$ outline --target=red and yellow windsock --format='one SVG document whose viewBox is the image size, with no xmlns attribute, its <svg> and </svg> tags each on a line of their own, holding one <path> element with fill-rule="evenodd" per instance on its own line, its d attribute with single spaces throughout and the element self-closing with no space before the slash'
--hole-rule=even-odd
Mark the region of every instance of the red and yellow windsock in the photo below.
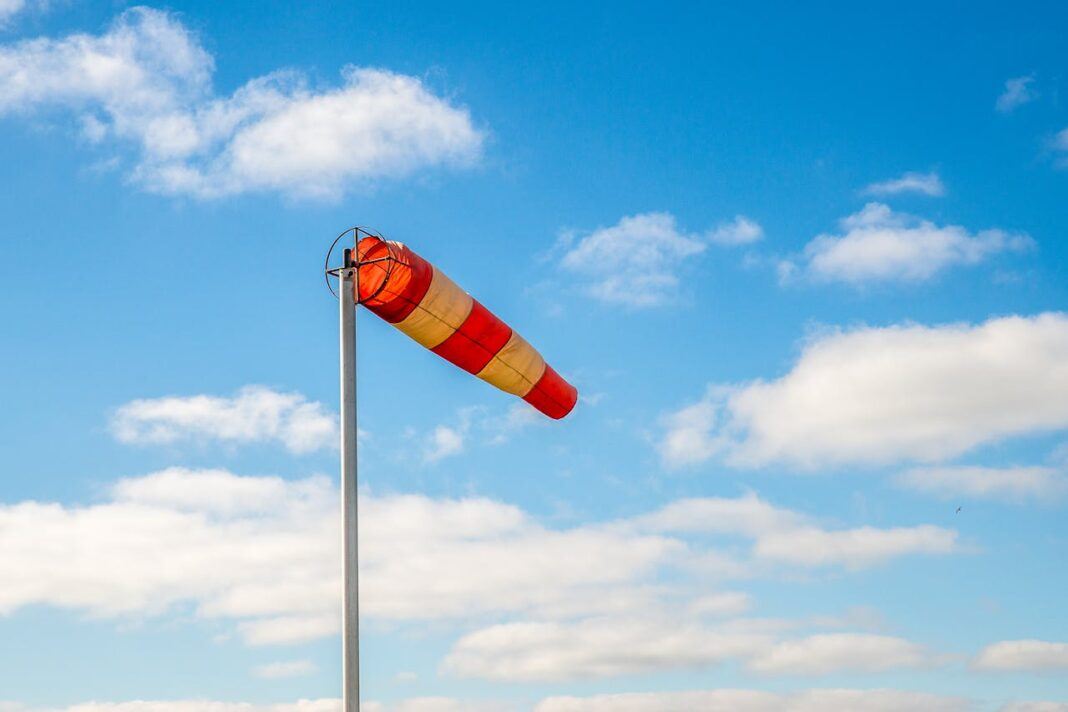
<svg viewBox="0 0 1068 712">
<path fill-rule="evenodd" d="M 425 347 L 454 364 L 506 392 L 520 397 L 549 417 L 559 419 L 567 415 L 577 403 L 577 390 L 554 371 L 528 342 L 457 285 L 440 270 L 400 243 L 371 236 L 358 241 L 356 260 L 358 265 L 357 301 Z"/>
</svg>

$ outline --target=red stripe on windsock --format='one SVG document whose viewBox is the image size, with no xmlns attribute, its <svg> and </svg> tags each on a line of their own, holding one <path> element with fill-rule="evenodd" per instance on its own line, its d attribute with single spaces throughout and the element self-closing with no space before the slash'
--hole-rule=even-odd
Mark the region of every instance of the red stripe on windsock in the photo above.
<svg viewBox="0 0 1068 712">
<path fill-rule="evenodd" d="M 470 314 L 457 330 L 443 342 L 431 351 L 472 374 L 478 374 L 509 340 L 513 330 L 474 299 Z"/>
<path fill-rule="evenodd" d="M 429 289 L 433 274 L 433 266 L 401 243 L 383 241 L 376 238 L 364 238 L 358 245 L 358 261 L 360 265 L 358 278 L 359 302 L 388 322 L 395 323 L 402 321 L 411 314 L 423 299 Z"/>
<path fill-rule="evenodd" d="M 573 409 L 577 402 L 577 389 L 568 383 L 553 370 L 550 366 L 546 365 L 544 374 L 523 399 L 544 414 L 555 419 L 563 418 Z"/>
</svg>

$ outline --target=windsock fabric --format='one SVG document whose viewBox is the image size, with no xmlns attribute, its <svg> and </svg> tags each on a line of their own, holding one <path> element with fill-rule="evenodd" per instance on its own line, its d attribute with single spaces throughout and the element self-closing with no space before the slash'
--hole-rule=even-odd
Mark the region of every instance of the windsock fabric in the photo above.
<svg viewBox="0 0 1068 712">
<path fill-rule="evenodd" d="M 567 415 L 577 403 L 577 390 L 556 373 L 530 344 L 435 267 L 402 244 L 371 236 L 359 241 L 356 252 L 358 272 L 356 301 L 441 357 L 506 392 L 518 396 L 549 417 L 559 419 Z"/>
</svg>

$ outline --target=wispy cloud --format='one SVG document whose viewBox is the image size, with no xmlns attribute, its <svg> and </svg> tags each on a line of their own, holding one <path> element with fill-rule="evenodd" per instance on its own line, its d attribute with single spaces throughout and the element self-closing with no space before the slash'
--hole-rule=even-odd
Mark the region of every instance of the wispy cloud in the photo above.
<svg viewBox="0 0 1068 712">
<path fill-rule="evenodd" d="M 23 10 L 26 6 L 26 0 L 0 0 L 0 28 L 2 28 L 10 19 Z"/>
<path fill-rule="evenodd" d="M 1058 468 L 1038 466 L 1001 467 L 961 466 L 938 466 L 913 468 L 898 475 L 896 481 L 902 488 L 933 495 L 946 499 L 963 497 L 967 498 L 1046 502 L 1059 499 L 1068 492 L 1068 476 Z"/>
<path fill-rule="evenodd" d="M 487 432 L 489 444 L 500 445 L 506 443 L 515 435 L 529 428 L 544 424 L 544 420 L 539 412 L 523 401 L 511 404 L 504 415 L 492 414 L 481 422 L 481 428 Z"/>
<path fill-rule="evenodd" d="M 691 233 L 680 230 L 673 215 L 661 211 L 624 217 L 614 226 L 604 227 L 585 233 L 571 231 L 563 234 L 560 241 L 565 250 L 559 266 L 582 281 L 586 293 L 599 301 L 636 308 L 656 307 L 668 303 L 678 296 L 682 270 L 688 262 L 705 252 L 709 243 L 727 246 L 750 244 L 762 238 L 763 231 L 759 224 L 744 216 L 739 216 L 704 233 Z"/>
<path fill-rule="evenodd" d="M 997 671 L 1043 671 L 1068 670 L 1068 643 L 1029 639 L 1003 641 L 987 646 L 978 654 L 973 662 L 973 667 L 980 670 Z"/>
<path fill-rule="evenodd" d="M 707 396 L 698 401 L 667 414 L 662 418 L 663 434 L 658 446 L 663 461 L 669 466 L 676 467 L 701 463 L 706 461 L 721 453 L 729 446 L 730 442 L 721 431 L 718 421 L 721 409 L 719 400 L 724 396 L 710 392 Z"/>
<path fill-rule="evenodd" d="M 667 670 L 703 669 L 729 662 L 740 662 L 750 671 L 766 675 L 822 675 L 846 673 L 869 673 L 939 667 L 943 659 L 908 639 L 864 633 L 824 633 L 783 641 L 759 621 L 741 620 L 722 625 L 668 616 L 633 615 L 626 617 L 608 615 L 571 622 L 524 622 L 490 626 L 459 638 L 442 664 L 443 670 L 455 676 L 509 682 L 554 682 L 638 675 Z"/>
<path fill-rule="evenodd" d="M 254 671 L 255 676 L 264 679 L 286 679 L 290 678 L 303 677 L 314 673 L 317 669 L 316 665 L 308 660 L 296 660 L 271 663 L 257 667 Z"/>
<path fill-rule="evenodd" d="M 805 567 L 841 566 L 852 569 L 874 566 L 902 556 L 918 554 L 948 554 L 957 550 L 956 531 L 932 526 L 885 528 L 826 529 L 816 525 L 813 519 L 798 512 L 774 506 L 751 493 L 735 498 L 709 497 L 677 500 L 653 512 L 633 518 L 628 524 L 642 530 L 670 533 L 733 535 L 753 540 L 752 554 L 755 561 Z"/>
<path fill-rule="evenodd" d="M 751 597 L 745 593 L 731 591 L 700 596 L 689 603 L 686 610 L 695 616 L 737 616 L 749 610 L 752 605 Z"/>
<path fill-rule="evenodd" d="M 897 178 L 871 184 L 862 189 L 862 194 L 877 196 L 887 196 L 905 193 L 917 193 L 934 197 L 943 196 L 946 191 L 945 187 L 939 175 L 935 172 L 924 173 L 908 172 Z"/>
<path fill-rule="evenodd" d="M 831 531 L 811 527 L 786 530 L 761 537 L 756 543 L 755 554 L 759 557 L 776 561 L 807 566 L 826 566 L 841 565 L 851 568 L 867 567 L 909 554 L 950 554 L 958 549 L 956 532 L 935 526 L 926 525 L 913 527 L 882 529 L 870 527 Z"/>
<path fill-rule="evenodd" d="M 573 243 L 561 260 L 562 268 L 586 280 L 587 293 L 600 301 L 634 307 L 653 307 L 664 303 L 674 296 L 679 284 L 678 271 L 687 260 L 703 252 L 707 248 L 699 236 L 680 232 L 672 215 L 665 213 L 646 213 L 623 218 L 615 226 L 599 229 L 580 237 L 567 236 Z"/>
<path fill-rule="evenodd" d="M 586 697 L 555 697 L 546 699 L 535 707 L 535 712 L 659 712 L 690 710 L 706 712 L 840 712 L 888 712 L 892 710 L 924 710 L 928 712 L 965 712 L 971 708 L 970 700 L 962 698 L 924 693 L 881 689 L 874 690 L 820 689 L 785 693 L 736 689 L 725 690 L 609 694 Z"/>
<path fill-rule="evenodd" d="M 801 273 L 815 282 L 840 282 L 855 286 L 877 283 L 915 283 L 929 280 L 953 266 L 977 264 L 998 253 L 1032 249 L 1035 243 L 1027 234 L 988 229 L 974 234 L 958 225 L 939 226 L 932 222 L 893 210 L 885 204 L 872 202 L 860 211 L 841 220 L 841 233 L 821 234 L 808 243 L 799 262 L 787 261 L 780 267 L 780 276 L 787 281 Z"/>
<path fill-rule="evenodd" d="M 900 638 L 881 635 L 845 633 L 815 635 L 806 638 L 779 643 L 749 662 L 749 668 L 755 672 L 798 675 L 821 675 L 844 672 L 860 672 L 867 673 L 901 669 L 933 667 L 938 664 L 937 659 L 916 643 Z"/>
<path fill-rule="evenodd" d="M 462 453 L 464 449 L 466 427 L 452 427 L 444 425 L 439 425 L 432 430 L 424 449 L 424 461 L 432 463 Z"/>
<path fill-rule="evenodd" d="M 1057 162 L 1057 167 L 1062 168 L 1068 168 L 1068 128 L 1065 128 L 1056 134 L 1053 141 L 1053 148 L 1059 155 Z"/>
<path fill-rule="evenodd" d="M 515 682 L 558 681 L 610 677 L 670 669 L 704 667 L 729 660 L 751 656 L 768 646 L 767 636 L 740 632 L 723 632 L 697 624 L 684 625 L 654 619 L 603 617 L 572 623 L 515 623 L 492 626 L 464 636 L 455 644 L 443 663 L 443 669 L 456 676 Z"/>
<path fill-rule="evenodd" d="M 1034 88 L 1035 79 L 1034 75 L 1025 75 L 1008 79 L 1005 83 L 1003 92 L 998 97 L 995 104 L 996 111 L 1003 113 L 1008 113 L 1023 105 L 1031 102 L 1038 98 L 1038 93 Z"/>
<path fill-rule="evenodd" d="M 202 395 L 190 396 L 176 396 L 132 401 L 118 408 L 111 418 L 110 427 L 113 434 L 120 442 L 138 445 L 167 444 L 185 441 L 243 444 L 276 441 L 295 453 L 307 453 L 318 449 L 335 447 L 338 441 L 338 416 L 319 402 L 309 401 L 298 393 L 284 393 L 260 386 L 247 386 L 231 397 Z"/>
<path fill-rule="evenodd" d="M 351 187 L 404 176 L 434 166 L 468 166 L 479 158 L 483 138 L 466 111 L 431 93 L 419 79 L 381 69 L 345 67 L 339 87 L 314 89 L 300 72 L 281 71 L 253 79 L 229 96 L 215 96 L 212 86 L 214 60 L 195 35 L 172 14 L 144 7 L 127 10 L 101 35 L 76 34 L 60 39 L 41 38 L 0 46 L 0 114 L 30 117 L 64 111 L 74 116 L 90 143 L 133 146 L 135 156 L 130 178 L 150 191 L 213 198 L 247 192 L 276 192 L 299 197 L 335 198 Z"/>
<path fill-rule="evenodd" d="M 707 233 L 707 239 L 716 244 L 726 246 L 735 246 L 752 244 L 764 238 L 764 232 L 762 226 L 750 219 L 742 215 L 738 215 L 731 221 L 719 225 Z"/>
<path fill-rule="evenodd" d="M 0 30 L 9 29 L 16 17 L 25 13 L 40 13 L 48 10 L 50 6 L 56 4 L 56 0 L 0 0 Z"/>
<path fill-rule="evenodd" d="M 460 408 L 453 419 L 435 426 L 426 432 L 411 431 L 411 437 L 418 439 L 423 463 L 431 464 L 462 454 L 471 444 L 502 445 L 524 430 L 543 424 L 543 418 L 535 409 L 525 402 L 520 401 L 510 405 L 506 410 L 471 407 Z"/>
<path fill-rule="evenodd" d="M 513 703 L 489 700 L 461 699 L 436 696 L 407 699 L 388 704 L 375 702 L 361 703 L 361 712 L 522 712 L 522 708 Z"/>
<path fill-rule="evenodd" d="M 717 456 L 738 466 L 758 466 L 780 461 L 808 469 L 838 465 L 948 460 L 983 444 L 1013 436 L 1068 429 L 1068 315 L 1053 313 L 1036 316 L 995 318 L 984 323 L 925 326 L 909 324 L 822 333 L 809 340 L 789 373 L 777 379 L 711 388 L 701 400 L 667 416 L 659 451 L 667 464 L 677 466 L 700 463 Z"/>
</svg>

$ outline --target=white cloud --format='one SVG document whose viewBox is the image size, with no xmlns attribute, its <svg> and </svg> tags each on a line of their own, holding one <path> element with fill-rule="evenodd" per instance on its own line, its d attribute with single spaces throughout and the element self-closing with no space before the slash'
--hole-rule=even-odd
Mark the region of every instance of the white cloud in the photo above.
<svg viewBox="0 0 1068 712">
<path fill-rule="evenodd" d="M 83 611 L 98 617 L 159 615 L 188 602 L 200 618 L 236 622 L 247 643 L 270 644 L 309 640 L 337 633 L 340 558 L 336 487 L 326 478 L 289 481 L 268 477 L 240 477 L 225 472 L 173 470 L 117 482 L 104 502 L 83 507 L 31 502 L 0 506 L 0 580 L 10 582 L 0 589 L 0 616 L 37 603 Z M 484 499 L 434 500 L 422 496 L 400 495 L 385 497 L 364 496 L 361 502 L 361 612 L 370 618 L 399 620 L 473 617 L 502 612 L 553 612 L 576 616 L 614 604 L 627 605 L 657 569 L 685 551 L 683 542 L 657 535 L 593 526 L 549 531 L 514 507 Z"/>
<path fill-rule="evenodd" d="M 241 622 L 238 626 L 242 638 L 248 645 L 257 646 L 283 645 L 307 642 L 335 635 L 340 629 L 340 618 L 333 612 L 307 612 L 303 610 L 317 604 L 324 606 L 326 602 L 325 587 L 321 582 L 318 586 L 308 587 L 317 596 L 304 603 L 282 600 L 277 605 L 267 603 L 271 610 L 271 614 Z M 229 601 L 217 610 L 205 609 L 203 614 L 209 617 L 245 617 L 244 610 L 247 606 L 252 611 L 261 611 L 265 604 L 252 599 L 252 597 L 279 595 L 270 587 L 259 587 L 254 585 L 241 597 L 234 601 Z M 298 613 L 291 615 L 280 614 L 285 609 L 296 609 Z M 287 582 L 296 590 L 299 586 L 292 582 Z"/>
<path fill-rule="evenodd" d="M 112 500 L 117 503 L 171 509 L 178 512 L 200 512 L 210 516 L 231 517 L 243 515 L 279 511 L 293 504 L 295 495 L 300 499 L 313 498 L 322 493 L 323 481 L 311 480 L 295 483 L 272 477 L 238 477 L 225 470 L 217 469 L 190 470 L 186 468 L 174 467 L 145 476 L 120 480 L 111 487 Z"/>
<path fill-rule="evenodd" d="M 739 245 L 754 242 L 762 236 L 762 228 L 752 220 L 741 216 L 704 234 L 682 232 L 677 226 L 675 217 L 669 213 L 651 212 L 624 217 L 615 226 L 599 228 L 587 234 L 565 233 L 560 241 L 568 247 L 560 263 L 562 268 L 584 281 L 587 293 L 600 301 L 637 308 L 655 307 L 669 302 L 677 296 L 681 279 L 680 275 L 687 261 L 704 252 L 709 242 L 725 245 Z"/>
<path fill-rule="evenodd" d="M 433 430 L 424 453 L 424 461 L 429 462 L 436 462 L 442 459 L 462 453 L 464 448 L 465 435 L 461 429 L 440 425 Z"/>
<path fill-rule="evenodd" d="M 515 507 L 485 500 L 437 501 L 405 495 L 381 502 L 377 531 L 368 522 L 367 533 L 383 547 L 364 555 L 368 596 L 377 603 L 368 614 L 388 618 L 469 618 L 492 612 L 533 612 L 545 615 L 579 615 L 611 605 L 631 606 L 631 596 L 642 596 L 640 587 L 685 549 L 679 540 L 592 525 L 560 530 L 544 529 Z"/>
<path fill-rule="evenodd" d="M 723 592 L 702 596 L 692 601 L 687 608 L 690 613 L 697 616 L 734 616 L 746 612 L 750 608 L 752 603 L 749 595 L 741 592 Z"/>
<path fill-rule="evenodd" d="M 1047 501 L 1061 497 L 1068 491 L 1068 480 L 1063 472 L 1055 468 L 1035 466 L 1026 467 L 935 466 L 914 468 L 900 474 L 897 478 L 897 483 L 904 488 L 949 499 L 960 497 L 1017 501 L 1028 500 Z"/>
<path fill-rule="evenodd" d="M 1056 134 L 1053 140 L 1053 149 L 1061 154 L 1057 162 L 1057 167 L 1062 168 L 1068 167 L 1068 128 L 1065 128 Z"/>
<path fill-rule="evenodd" d="M 509 406 L 506 413 L 502 416 L 495 414 L 485 418 L 481 423 L 481 428 L 488 432 L 488 443 L 495 445 L 499 445 L 507 442 L 516 434 L 528 428 L 544 424 L 544 418 L 538 411 L 524 401 L 517 401 Z"/>
<path fill-rule="evenodd" d="M 253 672 L 257 677 L 265 679 L 282 679 L 307 676 L 315 672 L 317 668 L 315 664 L 308 660 L 298 660 L 296 661 L 287 661 L 271 663 L 257 667 Z"/>
<path fill-rule="evenodd" d="M 27 710 L 27 712 L 341 712 L 340 700 L 330 699 L 318 700 L 302 700 L 292 703 L 253 705 L 246 703 L 209 701 L 205 700 L 171 701 L 135 701 L 114 703 L 94 702 L 77 704 L 58 710 Z"/>
<path fill-rule="evenodd" d="M 115 703 L 95 702 L 77 704 L 62 708 L 40 708 L 17 704 L 0 702 L 0 712 L 13 712 L 342 712 L 342 704 L 340 699 L 319 699 L 275 704 L 252 704 L 241 702 L 223 702 L 204 700 L 183 700 L 135 701 Z M 422 697 L 402 700 L 389 704 L 372 701 L 363 701 L 360 706 L 361 712 L 519 712 L 520 707 L 504 702 L 477 700 L 464 700 L 442 697 Z"/>
<path fill-rule="evenodd" d="M 660 305 L 674 297 L 679 283 L 678 271 L 686 260 L 703 252 L 707 247 L 698 235 L 681 233 L 676 226 L 676 219 L 668 213 L 646 213 L 622 218 L 615 226 L 598 229 L 582 237 L 563 256 L 561 264 L 564 269 L 587 280 L 588 294 L 602 301 L 634 307 L 648 307 Z"/>
<path fill-rule="evenodd" d="M 0 114 L 33 115 L 57 109 L 71 111 L 86 128 L 86 139 L 99 143 L 109 138 L 134 146 L 138 155 L 131 177 L 147 189 L 162 193 L 211 198 L 251 191 L 275 191 L 294 196 L 337 197 L 348 187 L 404 176 L 427 166 L 467 166 L 479 157 L 483 135 L 472 124 L 468 112 L 431 93 L 418 79 L 380 69 L 348 67 L 343 70 L 341 87 L 312 89 L 303 74 L 286 70 L 251 80 L 228 97 L 215 97 L 211 84 L 214 61 L 195 36 L 171 14 L 149 8 L 127 10 L 101 35 L 74 34 L 62 39 L 32 39 L 0 47 Z"/>
<path fill-rule="evenodd" d="M 308 621 L 326 617 L 333 619 L 330 632 L 336 630 L 337 554 L 336 497 L 329 479 L 321 478 L 288 483 L 278 478 L 241 478 L 218 471 L 197 472 L 172 470 L 118 483 L 105 503 L 81 507 L 31 502 L 0 506 L 0 577 L 13 583 L 0 589 L 0 615 L 31 604 L 46 604 L 82 611 L 100 617 L 159 615 L 180 603 L 192 602 L 199 617 L 240 619 L 250 625 L 269 624 L 282 615 Z M 291 639 L 308 639 L 301 628 Z"/>
<path fill-rule="evenodd" d="M 948 460 L 984 444 L 1015 436 L 1068 428 L 1068 315 L 1051 313 L 1032 317 L 997 317 L 979 325 L 865 327 L 819 334 L 808 342 L 790 372 L 778 379 L 710 389 L 698 408 L 690 405 L 669 417 L 659 451 L 669 465 L 695 464 L 719 455 L 735 466 L 758 466 L 781 461 L 807 468 L 839 465 Z"/>
<path fill-rule="evenodd" d="M 25 13 L 42 13 L 55 3 L 51 0 L 0 0 L 0 30 L 9 29 L 12 24 L 12 20 L 18 15 Z M 2 710 L 2 703 L 0 703 L 0 710 Z"/>
<path fill-rule="evenodd" d="M 465 635 L 456 642 L 443 662 L 443 671 L 462 677 L 511 682 L 546 682 L 593 679 L 644 674 L 669 670 L 698 670 L 729 662 L 743 662 L 748 670 L 769 675 L 825 675 L 839 673 L 874 673 L 939 665 L 939 660 L 914 643 L 897 637 L 859 633 L 822 633 L 795 640 L 775 640 L 781 625 L 761 626 L 759 621 L 742 620 L 713 625 L 669 614 L 658 616 L 607 616 L 571 622 L 529 622 L 494 625 Z"/>
<path fill-rule="evenodd" d="M 417 448 L 424 464 L 432 463 L 461 454 L 472 444 L 479 444 L 495 446 L 504 444 L 517 434 L 529 428 L 544 424 L 544 417 L 530 405 L 522 401 L 517 401 L 503 410 L 472 407 L 459 408 L 453 420 L 435 426 L 427 432 L 409 431 L 408 437 L 419 439 Z"/>
<path fill-rule="evenodd" d="M 973 667 L 980 670 L 1001 671 L 1043 671 L 1068 670 L 1068 643 L 1033 640 L 1003 641 L 987 646 L 978 654 L 973 662 Z"/>
<path fill-rule="evenodd" d="M 760 538 L 755 544 L 755 555 L 779 562 L 808 566 L 844 565 L 848 568 L 861 568 L 884 562 L 890 559 L 912 554 L 949 554 L 957 550 L 957 532 L 939 527 L 924 525 L 915 527 L 883 529 L 868 527 L 837 531 L 827 531 L 815 528 L 804 528 L 771 533 Z"/>
<path fill-rule="evenodd" d="M 662 417 L 665 433 L 658 447 L 662 458 L 670 466 L 676 467 L 704 462 L 723 450 L 728 443 L 725 439 L 717 434 L 717 417 L 720 409 L 714 397 L 708 397 Z"/>
<path fill-rule="evenodd" d="M 866 673 L 924 667 L 933 664 L 931 657 L 918 645 L 904 639 L 879 635 L 846 633 L 814 635 L 800 640 L 782 642 L 748 662 L 750 669 L 763 673 L 798 675 L 823 675 L 840 672 L 861 672 Z"/>
<path fill-rule="evenodd" d="M 1022 251 L 1034 247 L 1034 241 L 1025 234 L 991 229 L 972 234 L 963 227 L 954 225 L 939 226 L 929 221 L 893 211 L 883 203 L 869 203 L 861 211 L 841 220 L 842 234 L 823 234 L 816 237 L 805 247 L 803 270 L 812 280 L 825 282 L 838 281 L 856 286 L 868 283 L 889 282 L 919 282 L 928 280 L 952 266 L 977 264 L 994 254 L 1007 251 Z"/>
<path fill-rule="evenodd" d="M 1032 74 L 1009 79 L 1005 83 L 1003 92 L 999 96 L 995 105 L 996 110 L 1002 113 L 1009 113 L 1018 107 L 1031 102 L 1038 98 L 1038 92 L 1032 87 L 1036 79 Z"/>
<path fill-rule="evenodd" d="M 443 664 L 443 671 L 463 677 L 524 682 L 599 678 L 674 669 L 702 668 L 729 661 L 752 661 L 752 668 L 767 672 L 785 671 L 796 649 L 823 653 L 810 659 L 813 666 L 846 670 L 909 667 L 918 659 L 905 655 L 920 650 L 899 639 L 845 633 L 833 636 L 816 636 L 786 645 L 775 638 L 784 631 L 798 628 L 835 629 L 857 626 L 871 627 L 871 611 L 851 611 L 844 617 L 818 617 L 796 621 L 727 618 L 745 612 L 752 601 L 742 592 L 697 592 L 702 584 L 688 583 L 679 588 L 663 590 L 646 599 L 602 600 L 599 606 L 584 606 L 599 616 L 573 619 L 565 609 L 542 611 L 558 618 L 498 624 L 469 633 L 456 642 Z M 689 534 L 688 555 L 676 565 L 677 570 L 714 576 L 751 575 L 783 567 L 844 566 L 852 570 L 911 554 L 948 554 L 956 550 L 956 532 L 930 526 L 881 530 L 869 527 L 838 531 L 819 530 L 806 516 L 774 507 L 751 494 L 735 499 L 710 498 L 681 500 L 650 513 L 615 522 L 610 528 L 616 532 L 639 531 Z M 704 549 L 705 536 L 752 539 L 751 561 L 707 571 L 702 559 L 721 557 L 714 549 Z"/>
<path fill-rule="evenodd" d="M 768 645 L 768 637 L 758 634 L 721 632 L 693 623 L 646 620 L 631 617 L 590 619 L 568 624 L 550 622 L 512 623 L 493 626 L 468 634 L 457 641 L 443 663 L 443 669 L 455 675 L 493 680 L 534 682 L 598 678 L 677 668 L 703 667 L 755 653 Z"/>
<path fill-rule="evenodd" d="M 61 708 L 39 708 L 20 705 L 5 707 L 5 703 L 0 703 L 0 710 L 15 712 L 342 712 L 341 699 L 319 699 L 315 700 L 302 700 L 292 703 L 264 704 L 252 704 L 241 702 L 222 702 L 206 700 L 180 700 L 136 701 L 113 703 L 97 702 L 83 703 Z M 404 700 L 389 704 L 372 701 L 361 702 L 361 712 L 518 712 L 519 708 L 503 702 L 462 700 L 440 697 L 423 697 Z"/>
<path fill-rule="evenodd" d="M 1010 702 L 999 708 L 999 712 L 1068 712 L 1068 702 L 1040 701 L 1030 701 L 1028 702 Z"/>
<path fill-rule="evenodd" d="M 751 690 L 725 689 L 708 691 L 662 692 L 611 694 L 586 697 L 553 697 L 544 700 L 535 707 L 535 712 L 693 712 L 697 710 L 704 712 L 901 712 L 905 710 L 924 710 L 928 712 L 964 712 L 971 707 L 966 699 L 915 692 L 891 690 L 853 690 L 841 689 L 811 690 L 788 693 L 776 693 Z"/>
<path fill-rule="evenodd" d="M 0 0 L 0 28 L 3 28 L 6 23 L 13 17 L 24 9 L 27 5 L 26 0 Z"/>
<path fill-rule="evenodd" d="M 185 440 L 248 444 L 275 440 L 294 453 L 304 453 L 323 448 L 336 447 L 338 439 L 338 422 L 336 414 L 326 409 L 321 403 L 309 401 L 299 393 L 284 393 L 260 386 L 247 386 L 230 398 L 204 395 L 136 400 L 119 407 L 110 422 L 112 432 L 119 441 L 132 444 L 167 444 Z"/>
<path fill-rule="evenodd" d="M 706 498 L 677 500 L 651 513 L 633 518 L 626 524 L 639 529 L 668 533 L 712 534 L 741 536 L 753 540 L 752 554 L 757 564 L 771 562 L 793 566 L 815 567 L 836 566 L 857 569 L 885 563 L 891 559 L 914 554 L 948 554 L 957 551 L 957 533 L 953 530 L 927 525 L 881 529 L 873 527 L 833 530 L 817 527 L 811 518 L 796 512 L 773 506 L 752 493 L 736 498 Z"/>
<path fill-rule="evenodd" d="M 943 196 L 946 192 L 945 187 L 939 175 L 935 172 L 924 173 L 908 172 L 897 178 L 871 184 L 863 189 L 862 194 L 880 196 L 898 195 L 904 193 L 917 193 L 934 197 Z"/>
<path fill-rule="evenodd" d="M 713 243 L 725 246 L 735 246 L 752 244 L 762 239 L 764 234 L 762 226 L 743 215 L 737 215 L 732 221 L 724 223 L 709 231 L 707 237 Z"/>
<path fill-rule="evenodd" d="M 552 697 L 544 699 L 534 706 L 534 712 L 719 712 L 897 712 L 922 709 L 928 712 L 964 712 L 970 707 L 964 699 L 923 693 L 880 689 L 869 690 L 821 689 L 784 693 L 725 689 L 703 691 L 608 694 L 585 697 Z M 140 701 L 120 703 L 85 703 L 63 708 L 40 709 L 22 705 L 0 703 L 0 710 L 15 712 L 341 712 L 341 702 L 337 698 L 277 704 L 252 705 L 245 703 L 200 700 L 178 701 Z M 403 700 L 392 704 L 369 701 L 361 703 L 361 712 L 518 712 L 529 707 L 503 702 L 432 697 Z M 1010 703 L 999 712 L 1061 712 L 1066 708 L 1060 703 Z"/>
<path fill-rule="evenodd" d="M 190 609 L 196 618 L 234 626 L 248 645 L 269 645 L 306 641 L 336 634 L 339 628 L 339 519 L 336 487 L 327 477 L 292 481 L 271 477 L 240 477 L 224 471 L 172 469 L 116 482 L 99 502 L 82 506 L 30 501 L 0 506 L 0 599 L 0 616 L 33 605 L 51 605 L 105 618 L 158 616 Z M 704 536 L 728 536 L 752 540 L 755 560 L 769 574 L 777 566 L 878 563 L 892 556 L 932 552 L 921 546 L 885 545 L 873 529 L 874 553 L 836 543 L 835 531 L 819 540 L 809 517 L 774 507 L 750 494 L 737 499 L 686 500 L 628 519 L 556 529 L 547 528 L 516 507 L 483 498 L 433 499 L 416 495 L 365 496 L 361 498 L 361 612 L 369 619 L 398 621 L 443 620 L 462 622 L 506 614 L 550 621 L 668 609 L 712 617 L 734 615 L 750 604 L 744 593 L 720 591 L 708 582 L 746 573 L 750 562 L 710 565 L 707 560 L 724 558 Z M 803 555 L 761 554 L 761 542 L 802 525 L 811 551 Z M 692 541 L 671 535 L 687 532 Z M 715 517 L 702 525 L 700 516 Z"/>
<path fill-rule="evenodd" d="M 634 518 L 632 525 L 652 531 L 700 533 L 737 534 L 752 538 L 756 538 L 770 533 L 795 529 L 808 523 L 808 518 L 796 512 L 773 506 L 751 492 L 736 498 L 720 498 L 712 497 L 679 499 L 651 513 Z"/>
<path fill-rule="evenodd" d="M 519 708 L 512 704 L 503 702 L 468 699 L 464 700 L 442 697 L 425 697 L 404 700 L 391 705 L 381 705 L 367 712 L 509 712 L 518 712 Z"/>
</svg>

